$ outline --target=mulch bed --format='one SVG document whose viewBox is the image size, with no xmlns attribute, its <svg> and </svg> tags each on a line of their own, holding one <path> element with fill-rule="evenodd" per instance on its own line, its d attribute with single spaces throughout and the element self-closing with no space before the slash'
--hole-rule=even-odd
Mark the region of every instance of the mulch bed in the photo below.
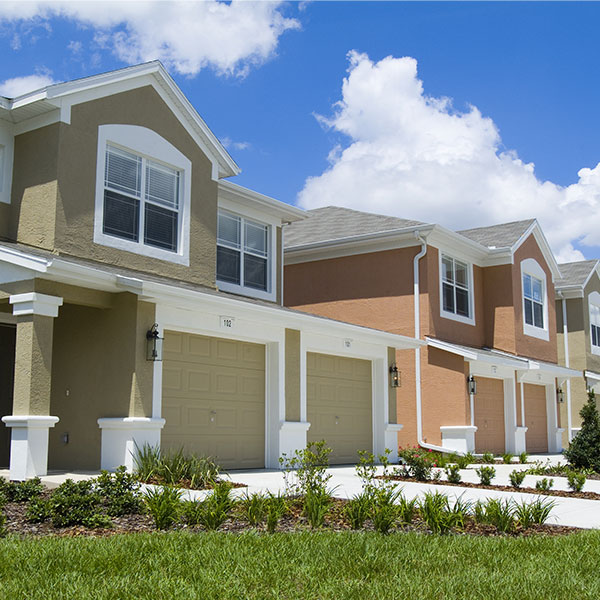
<svg viewBox="0 0 600 600">
<path fill-rule="evenodd" d="M 112 528 L 89 529 L 82 526 L 74 526 L 62 528 L 54 527 L 51 522 L 37 523 L 29 523 L 25 517 L 27 503 L 11 503 L 4 505 L 3 511 L 6 516 L 6 529 L 8 533 L 22 537 L 41 537 L 45 536 L 68 537 L 104 537 L 120 534 L 131 534 L 155 531 L 151 516 L 143 514 L 137 514 L 111 518 L 114 524 Z M 549 525 L 534 525 L 524 530 L 518 529 L 510 534 L 499 533 L 493 526 L 477 523 L 472 519 L 467 519 L 464 529 L 453 531 L 457 535 L 472 535 L 494 537 L 534 536 L 539 535 L 552 536 L 570 534 L 580 530 L 572 527 Z M 302 513 L 302 499 L 292 499 L 287 513 L 281 519 L 277 527 L 278 532 L 292 533 L 311 530 L 309 523 Z M 334 498 L 325 519 L 325 524 L 322 530 L 333 531 L 350 531 L 351 527 L 344 518 L 343 511 L 347 500 Z M 266 526 L 252 527 L 243 517 L 239 508 L 235 508 L 232 516 L 218 530 L 234 534 L 250 531 L 266 532 Z M 395 532 L 417 532 L 425 534 L 431 533 L 417 513 L 412 523 L 400 525 L 391 530 Z M 200 534 L 206 530 L 200 526 L 189 527 L 185 525 L 178 525 L 175 529 L 189 531 Z M 374 531 L 372 523 L 368 520 L 360 531 Z"/>
<path fill-rule="evenodd" d="M 445 480 L 436 480 L 420 481 L 415 478 L 394 475 L 389 477 L 381 476 L 376 477 L 379 479 L 384 479 L 392 481 L 401 481 L 458 487 L 513 492 L 520 492 L 548 496 L 554 496 L 572 498 L 578 498 L 594 500 L 600 500 L 600 494 L 593 492 L 578 492 L 552 489 L 544 491 L 529 487 L 523 487 L 515 488 L 511 486 L 495 485 L 485 485 L 469 482 L 451 483 Z"/>
</svg>

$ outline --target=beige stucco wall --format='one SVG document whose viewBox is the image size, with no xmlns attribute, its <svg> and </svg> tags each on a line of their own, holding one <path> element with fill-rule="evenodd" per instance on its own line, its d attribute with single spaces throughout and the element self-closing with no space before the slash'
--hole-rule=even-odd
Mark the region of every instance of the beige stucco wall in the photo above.
<svg viewBox="0 0 600 600">
<path fill-rule="evenodd" d="M 286 421 L 301 421 L 300 404 L 300 331 L 291 329 L 285 329 L 285 391 Z"/>
<path fill-rule="evenodd" d="M 96 420 L 101 417 L 151 416 L 153 363 L 145 360 L 146 352 L 145 333 L 154 322 L 154 305 L 138 301 L 136 295 L 125 293 L 114 296 L 112 309 L 102 309 L 66 304 L 61 309 L 54 328 L 54 351 L 52 377 L 51 414 L 60 418 L 59 423 L 50 431 L 49 468 L 98 469 L 100 464 L 100 447 L 101 433 Z M 69 443 L 64 445 L 62 438 L 63 433 L 69 433 Z"/>
</svg>

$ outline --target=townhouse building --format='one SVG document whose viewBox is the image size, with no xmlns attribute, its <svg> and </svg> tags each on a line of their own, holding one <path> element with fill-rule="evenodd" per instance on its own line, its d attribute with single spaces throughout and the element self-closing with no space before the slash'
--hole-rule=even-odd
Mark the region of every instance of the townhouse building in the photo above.
<svg viewBox="0 0 600 600">
<path fill-rule="evenodd" d="M 568 380 L 562 392 L 565 401 L 561 404 L 561 417 L 565 430 L 563 434 L 563 446 L 567 446 L 580 429 L 581 423 L 579 412 L 587 400 L 588 390 L 592 389 L 600 397 L 600 263 L 597 259 L 560 264 L 561 277 L 556 283 L 556 302 L 558 353 L 559 364 L 579 370 L 583 373 L 583 377 Z"/>
<path fill-rule="evenodd" d="M 327 207 L 308 211 L 308 218 L 291 224 L 284 229 L 285 264 L 284 305 L 301 310 L 423 340 L 423 347 L 410 351 L 398 350 L 390 357 L 402 385 L 396 388 L 395 422 L 402 425 L 397 441 L 402 446 L 417 444 L 450 451 L 535 452 L 559 452 L 563 444 L 558 389 L 581 372 L 558 364 L 554 281 L 560 277 L 559 268 L 537 221 L 531 220 L 455 232 L 441 226 L 336 207 Z"/>
<path fill-rule="evenodd" d="M 225 468 L 277 467 L 279 457 L 304 447 L 308 441 L 325 438 L 333 449 L 332 462 L 354 462 L 357 450 L 381 451 L 394 445 L 400 425 L 395 421 L 396 399 L 390 392 L 389 359 L 399 350 L 418 347 L 421 343 L 409 336 L 305 313 L 282 306 L 283 273 L 282 226 L 305 218 L 303 211 L 228 181 L 240 172 L 236 164 L 159 62 L 154 62 L 48 87 L 17 98 L 0 98 L 0 414 L 5 425 L 0 431 L 0 467 L 9 465 L 12 479 L 24 479 L 54 469 L 113 469 L 122 464 L 132 468 L 136 448 L 146 443 L 166 450 L 181 448 L 214 457 Z"/>
</svg>

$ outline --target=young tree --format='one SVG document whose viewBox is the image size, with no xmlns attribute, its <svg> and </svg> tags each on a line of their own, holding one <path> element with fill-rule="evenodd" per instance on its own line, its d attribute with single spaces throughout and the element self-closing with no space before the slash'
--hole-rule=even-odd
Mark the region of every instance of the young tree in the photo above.
<svg viewBox="0 0 600 600">
<path fill-rule="evenodd" d="M 591 468 L 595 471 L 600 473 L 600 416 L 597 409 L 594 390 L 588 391 L 588 400 L 581 410 L 580 415 L 582 419 L 582 424 L 580 430 L 571 442 L 568 448 L 564 453 L 567 460 L 573 467 L 580 468 Z"/>
</svg>

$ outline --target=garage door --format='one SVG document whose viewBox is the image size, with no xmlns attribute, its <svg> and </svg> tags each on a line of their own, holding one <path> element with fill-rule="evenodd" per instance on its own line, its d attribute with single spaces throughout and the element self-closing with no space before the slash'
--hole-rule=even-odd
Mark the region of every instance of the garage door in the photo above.
<svg viewBox="0 0 600 600">
<path fill-rule="evenodd" d="M 475 418 L 475 424 L 477 428 L 475 435 L 475 452 L 480 453 L 486 452 L 501 453 L 505 451 L 504 399 L 503 380 L 477 377 L 477 393 L 474 398 Z"/>
<path fill-rule="evenodd" d="M 331 449 L 330 464 L 343 464 L 356 463 L 358 459 L 357 450 L 372 450 L 372 405 L 371 362 L 363 360 L 313 353 L 307 353 L 307 417 L 311 425 L 307 435 L 307 441 L 313 442 L 324 440 Z"/>
<path fill-rule="evenodd" d="M 547 416 L 545 387 L 531 384 L 524 384 L 525 411 L 525 424 L 527 428 L 526 437 L 526 448 L 528 453 L 548 452 Z"/>
<path fill-rule="evenodd" d="M 163 417 L 167 420 L 161 435 L 161 446 L 164 450 L 183 448 L 199 455 L 214 457 L 223 468 L 253 468 L 264 467 L 265 445 L 265 346 L 261 345 L 210 337 L 166 331 L 165 335 L 163 357 Z"/>
</svg>

